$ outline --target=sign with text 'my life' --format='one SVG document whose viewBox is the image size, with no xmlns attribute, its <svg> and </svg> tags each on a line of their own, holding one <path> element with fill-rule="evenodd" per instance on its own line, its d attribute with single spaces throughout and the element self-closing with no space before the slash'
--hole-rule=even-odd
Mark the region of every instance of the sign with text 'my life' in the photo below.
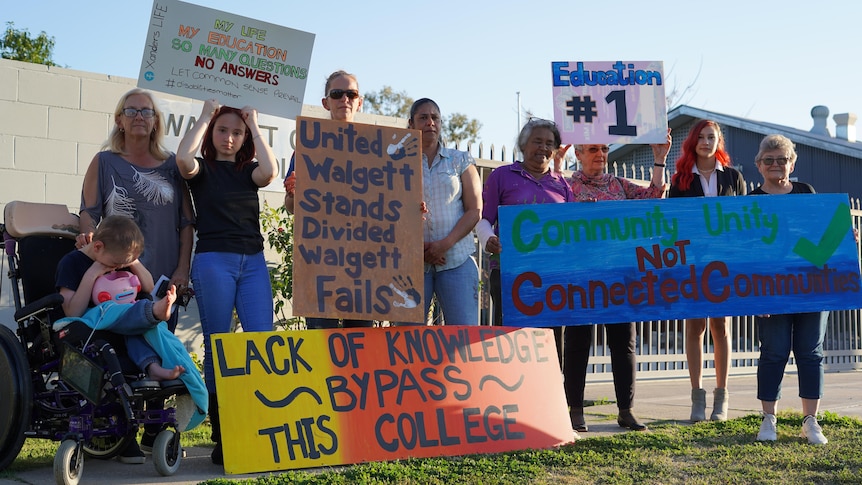
<svg viewBox="0 0 862 485">
<path fill-rule="evenodd" d="M 579 62 L 552 62 L 551 66 L 553 93 L 554 120 L 560 131 L 563 144 L 644 144 L 665 142 L 668 125 L 662 61 L 637 61 Z"/>
<path fill-rule="evenodd" d="M 501 207 L 500 221 L 504 324 L 519 326 L 571 325 L 704 317 L 791 313 L 862 308 L 859 261 L 846 194 L 796 194 L 735 197 L 686 198 L 533 205 Z"/>
<path fill-rule="evenodd" d="M 401 327 L 214 334 L 212 342 L 226 472 L 232 474 L 327 466 L 399 459 L 500 452 L 532 448 L 550 448 L 573 440 L 552 330 L 466 326 Z"/>
<path fill-rule="evenodd" d="M 424 322 L 424 260 L 421 204 L 422 200 L 421 132 L 399 128 L 299 117 L 297 123 L 295 162 L 296 179 L 294 233 L 293 314 L 302 316 L 375 320 L 395 322 Z"/>
<path fill-rule="evenodd" d="M 250 105 L 261 112 L 294 120 L 301 112 L 314 38 L 313 34 L 175 0 L 155 0 L 148 20 L 149 26 L 137 87 L 202 100 L 214 98 L 224 105 L 239 108 Z"/>
</svg>

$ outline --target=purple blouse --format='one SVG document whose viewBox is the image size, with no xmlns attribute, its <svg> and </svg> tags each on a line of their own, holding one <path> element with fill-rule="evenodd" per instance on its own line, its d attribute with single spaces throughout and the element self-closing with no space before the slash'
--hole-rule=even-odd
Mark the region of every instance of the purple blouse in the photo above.
<svg viewBox="0 0 862 485">
<path fill-rule="evenodd" d="M 513 205 L 570 202 L 576 200 L 569 184 L 561 174 L 549 171 L 540 180 L 536 180 L 524 167 L 522 162 L 516 162 L 510 165 L 505 165 L 497 168 L 487 177 L 483 191 L 483 208 L 482 217 L 488 221 L 495 229 L 495 233 L 499 234 L 497 225 L 498 217 L 498 207 L 506 205 Z"/>
</svg>

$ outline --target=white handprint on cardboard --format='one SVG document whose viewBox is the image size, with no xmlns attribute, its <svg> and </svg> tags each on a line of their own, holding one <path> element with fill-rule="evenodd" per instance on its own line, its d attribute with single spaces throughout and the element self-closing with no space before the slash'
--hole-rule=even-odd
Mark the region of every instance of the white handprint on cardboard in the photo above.
<svg viewBox="0 0 862 485">
<path fill-rule="evenodd" d="M 402 302 L 394 301 L 392 303 L 394 307 L 405 308 L 414 308 L 418 306 L 422 297 L 416 289 L 415 289 L 411 278 L 408 276 L 406 280 L 401 275 L 393 277 L 394 283 L 390 283 L 389 286 L 403 301 Z"/>
<path fill-rule="evenodd" d="M 397 143 L 388 145 L 387 149 L 387 153 L 391 158 L 394 161 L 400 160 L 406 156 L 412 156 L 417 153 L 416 149 L 418 148 L 418 138 L 414 138 L 408 142 L 407 140 L 412 136 L 409 132 Z M 392 138 L 394 141 L 397 135 L 393 134 Z M 407 145 L 404 145 L 406 141 Z M 409 154 L 407 150 L 410 150 Z"/>
</svg>

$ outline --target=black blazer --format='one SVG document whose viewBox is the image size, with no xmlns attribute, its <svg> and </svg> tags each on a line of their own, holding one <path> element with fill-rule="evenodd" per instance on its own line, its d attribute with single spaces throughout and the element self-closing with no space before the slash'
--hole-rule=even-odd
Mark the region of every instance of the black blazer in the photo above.
<svg viewBox="0 0 862 485">
<path fill-rule="evenodd" d="M 741 173 L 732 167 L 723 167 L 723 171 L 716 170 L 715 173 L 717 177 L 717 196 L 747 195 L 747 191 L 744 179 Z M 692 197 L 705 196 L 698 176 L 695 176 L 687 191 L 682 191 L 676 186 L 672 184 L 669 191 L 668 197 Z"/>
</svg>

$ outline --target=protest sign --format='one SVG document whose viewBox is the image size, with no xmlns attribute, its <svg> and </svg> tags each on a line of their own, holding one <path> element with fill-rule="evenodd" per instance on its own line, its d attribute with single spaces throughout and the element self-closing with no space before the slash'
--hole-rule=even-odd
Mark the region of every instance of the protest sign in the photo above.
<svg viewBox="0 0 862 485">
<path fill-rule="evenodd" d="M 862 308 L 859 261 L 846 194 L 795 194 L 740 197 L 710 197 L 609 201 L 590 203 L 533 205 L 500 207 L 501 268 L 504 324 L 518 326 L 570 325 L 703 317 L 791 313 Z"/>
<path fill-rule="evenodd" d="M 296 183 L 294 238 L 293 313 L 301 316 L 379 320 L 398 322 L 424 322 L 423 275 L 422 184 L 421 133 L 416 130 L 298 117 L 297 122 L 295 171 Z"/>
<path fill-rule="evenodd" d="M 573 440 L 552 330 L 467 326 L 423 326 L 379 329 L 345 329 L 213 334 L 212 343 L 226 472 L 234 474 L 423 457 L 502 452 L 520 449 L 553 447 Z"/>
<path fill-rule="evenodd" d="M 156 0 L 153 4 L 138 82 L 141 88 L 202 100 L 215 98 L 223 105 L 239 108 L 251 105 L 260 112 L 291 119 L 296 118 L 301 112 L 314 38 L 312 34 L 233 14 L 174 0 Z"/>
<path fill-rule="evenodd" d="M 601 62 L 551 62 L 554 119 L 560 131 L 563 144 L 635 144 L 664 143 L 668 126 L 662 61 L 625 62 L 621 61 Z"/>
</svg>

